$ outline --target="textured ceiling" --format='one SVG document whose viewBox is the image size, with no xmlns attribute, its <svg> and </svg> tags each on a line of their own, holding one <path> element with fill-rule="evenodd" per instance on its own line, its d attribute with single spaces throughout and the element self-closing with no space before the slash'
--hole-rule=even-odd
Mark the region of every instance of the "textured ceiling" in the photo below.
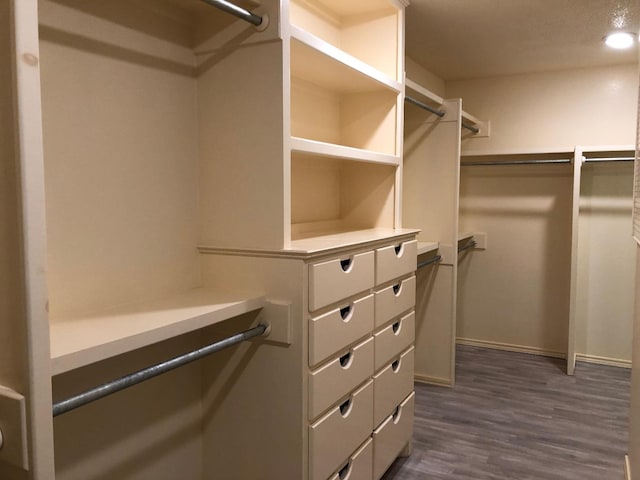
<svg viewBox="0 0 640 480">
<path fill-rule="evenodd" d="M 411 0 L 406 19 L 406 48 L 408 56 L 445 80 L 461 79 L 638 62 L 638 45 L 629 51 L 616 51 L 605 47 L 602 39 L 611 30 L 620 30 L 638 33 L 640 29 L 640 0 Z"/>
</svg>

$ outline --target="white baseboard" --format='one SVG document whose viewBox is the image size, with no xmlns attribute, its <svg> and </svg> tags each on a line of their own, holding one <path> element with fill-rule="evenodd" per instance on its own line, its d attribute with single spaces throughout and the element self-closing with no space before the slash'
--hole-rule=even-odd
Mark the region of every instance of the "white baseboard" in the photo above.
<svg viewBox="0 0 640 480">
<path fill-rule="evenodd" d="M 546 350 L 536 347 L 518 345 L 489 341 L 464 338 L 457 338 L 456 343 L 462 345 L 466 345 L 485 348 L 531 354 L 556 358 L 566 359 L 566 353 Z M 631 368 L 632 364 L 631 360 L 620 359 L 577 353 L 575 356 L 577 361 L 624 368 Z"/>
<path fill-rule="evenodd" d="M 416 373 L 414 375 L 414 380 L 415 382 L 438 386 L 451 387 L 453 386 L 451 380 L 443 378 L 430 376 Z"/>
<path fill-rule="evenodd" d="M 544 356 L 549 357 L 566 359 L 566 353 L 547 350 L 535 347 L 511 344 L 489 341 L 464 338 L 457 337 L 456 344 L 508 351 Z"/>
<path fill-rule="evenodd" d="M 633 363 L 629 360 L 604 357 L 577 353 L 576 356 L 576 360 L 585 362 L 590 363 L 618 367 L 631 369 Z"/>
<path fill-rule="evenodd" d="M 630 463 L 628 455 L 625 455 L 625 480 L 632 480 Z"/>
</svg>

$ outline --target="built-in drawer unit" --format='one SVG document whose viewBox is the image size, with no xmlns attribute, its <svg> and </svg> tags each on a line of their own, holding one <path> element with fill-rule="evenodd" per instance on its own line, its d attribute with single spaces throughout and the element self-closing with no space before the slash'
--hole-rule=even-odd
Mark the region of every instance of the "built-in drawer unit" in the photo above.
<svg viewBox="0 0 640 480">
<path fill-rule="evenodd" d="M 416 283 L 415 276 L 412 276 L 380 290 L 375 292 L 375 328 L 379 327 L 406 311 L 413 308 L 415 304 L 416 288 Z"/>
<path fill-rule="evenodd" d="M 376 249 L 376 267 L 375 272 L 376 284 L 382 284 L 395 278 L 404 276 L 416 270 L 417 264 L 417 241 L 413 240 L 403 242 L 399 244 Z"/>
<path fill-rule="evenodd" d="M 402 400 L 414 390 L 414 347 L 411 347 L 374 376 L 374 425 L 377 426 L 393 411 Z"/>
<path fill-rule="evenodd" d="M 314 311 L 328 305 L 364 291 L 373 287 L 374 283 L 374 252 L 371 251 L 309 265 L 309 310 Z"/>
<path fill-rule="evenodd" d="M 373 381 L 371 380 L 357 390 L 345 402 L 329 411 L 326 415 L 309 427 L 309 462 L 310 480 L 325 480 L 346 462 L 350 455 L 370 436 L 373 429 Z"/>
<path fill-rule="evenodd" d="M 372 439 L 368 439 L 349 459 L 342 468 L 329 478 L 329 480 L 372 480 L 373 462 L 373 443 Z"/>
<path fill-rule="evenodd" d="M 414 342 L 415 336 L 415 312 L 412 312 L 398 319 L 374 335 L 375 343 L 374 370 L 377 371 L 390 361 L 400 352 L 404 351 Z"/>
<path fill-rule="evenodd" d="M 373 476 L 374 480 L 379 480 L 398 455 L 411 440 L 414 408 L 414 400 L 415 394 L 411 393 L 397 408 L 373 433 L 374 451 Z"/>
<path fill-rule="evenodd" d="M 373 374 L 374 342 L 373 336 L 361 343 L 310 374 L 309 385 L 309 415 L 311 419 L 316 417 L 347 394 Z"/>
<path fill-rule="evenodd" d="M 350 303 L 346 303 L 342 306 L 320 316 L 311 318 L 309 322 L 309 365 L 314 366 L 340 350 L 368 334 L 373 330 L 374 310 L 374 300 L 373 295 L 369 294 Z"/>
</svg>

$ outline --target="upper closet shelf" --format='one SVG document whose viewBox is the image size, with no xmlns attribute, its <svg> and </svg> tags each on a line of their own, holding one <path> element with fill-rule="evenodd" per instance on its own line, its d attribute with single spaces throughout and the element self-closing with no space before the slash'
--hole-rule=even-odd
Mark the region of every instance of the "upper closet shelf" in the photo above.
<svg viewBox="0 0 640 480">
<path fill-rule="evenodd" d="M 393 165 L 397 166 L 400 165 L 400 157 L 392 155 L 361 149 L 312 140 L 296 137 L 291 137 L 291 150 L 294 152 L 314 154 L 319 156 L 333 158 L 382 164 Z"/>
<path fill-rule="evenodd" d="M 445 116 L 446 112 L 440 108 L 447 101 L 443 98 L 408 78 L 405 81 L 407 94 L 406 98 L 413 103 L 417 100 L 419 102 L 426 102 L 427 108 L 434 113 L 429 107 L 434 108 L 442 112 L 441 114 L 436 114 L 441 117 Z M 488 137 L 490 133 L 490 122 L 483 121 L 463 110 L 462 113 L 462 127 L 470 131 L 474 137 Z"/>
<path fill-rule="evenodd" d="M 406 77 L 405 83 L 408 93 L 418 94 L 418 95 L 423 97 L 430 102 L 437 105 L 443 105 L 445 101 L 444 97 L 439 96 L 415 82 Z"/>
<path fill-rule="evenodd" d="M 437 242 L 418 242 L 417 247 L 417 255 L 421 255 L 432 252 L 437 251 L 439 248 L 439 243 Z"/>
<path fill-rule="evenodd" d="M 461 157 L 478 157 L 501 156 L 550 156 L 561 156 L 564 158 L 568 158 L 573 156 L 575 150 L 575 146 L 554 146 L 556 147 L 543 148 L 500 150 L 466 150 L 461 153 Z"/>
<path fill-rule="evenodd" d="M 130 351 L 181 335 L 264 307 L 266 301 L 264 296 L 244 296 L 199 288 L 160 300 L 125 306 L 97 314 L 67 319 L 53 319 L 50 332 L 52 371 L 53 376 Z"/>
<path fill-rule="evenodd" d="M 344 93 L 355 93 L 375 91 L 383 89 L 387 89 L 399 94 L 401 90 L 401 84 L 364 63 L 334 47 L 320 39 L 298 28 L 291 26 L 292 31 L 291 54 L 291 75 L 335 92 Z"/>
</svg>

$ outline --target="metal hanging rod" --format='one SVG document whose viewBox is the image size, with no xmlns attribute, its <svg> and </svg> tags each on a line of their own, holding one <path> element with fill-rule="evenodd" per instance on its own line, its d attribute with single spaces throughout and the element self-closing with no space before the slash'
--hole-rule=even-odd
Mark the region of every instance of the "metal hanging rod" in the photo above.
<svg viewBox="0 0 640 480">
<path fill-rule="evenodd" d="M 260 26 L 264 18 L 251 12 L 232 3 L 225 0 L 201 0 L 204 2 L 221 10 L 231 14 L 243 20 L 256 26 Z"/>
<path fill-rule="evenodd" d="M 472 125 L 462 122 L 462 128 L 468 129 L 469 130 L 475 134 L 478 134 L 480 131 L 480 129 Z"/>
<path fill-rule="evenodd" d="M 441 118 L 447 113 L 443 110 L 439 110 L 409 96 L 405 95 L 405 101 L 415 105 L 436 115 Z M 462 128 L 465 128 L 471 131 L 475 134 L 479 133 L 480 131 L 478 128 L 468 123 L 462 122 Z"/>
<path fill-rule="evenodd" d="M 592 157 L 590 158 L 585 158 L 585 162 L 591 163 L 592 162 L 606 162 L 627 161 L 635 161 L 635 157 Z"/>
<path fill-rule="evenodd" d="M 405 101 L 412 104 L 417 106 L 434 114 L 441 118 L 447 113 L 443 110 L 439 110 L 424 103 L 409 96 L 405 96 Z"/>
<path fill-rule="evenodd" d="M 418 264 L 417 265 L 417 269 L 419 269 L 435 263 L 439 263 L 442 259 L 442 255 L 437 255 L 433 257 Z"/>
<path fill-rule="evenodd" d="M 503 161 L 489 161 L 467 162 L 461 162 L 461 166 L 484 166 L 507 165 L 518 165 L 541 164 L 565 164 L 573 162 L 571 159 L 536 159 L 534 160 Z"/>
<path fill-rule="evenodd" d="M 156 365 L 151 366 L 96 387 L 53 404 L 53 417 L 57 416 L 137 384 L 222 350 L 254 337 L 262 335 L 269 329 L 267 325 L 261 324 L 255 327 L 231 336 L 214 343 L 176 357 Z"/>
<path fill-rule="evenodd" d="M 462 252 L 469 249 L 476 247 L 477 243 L 475 240 L 472 240 L 460 247 L 458 247 L 458 253 Z"/>
</svg>

